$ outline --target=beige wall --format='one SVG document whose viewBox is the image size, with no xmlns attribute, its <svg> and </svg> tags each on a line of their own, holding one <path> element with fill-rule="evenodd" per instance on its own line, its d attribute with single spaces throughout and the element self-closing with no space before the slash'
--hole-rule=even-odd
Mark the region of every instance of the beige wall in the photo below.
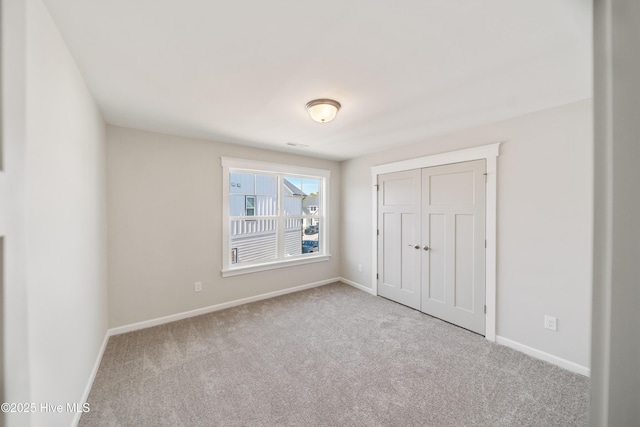
<svg viewBox="0 0 640 427">
<path fill-rule="evenodd" d="M 585 101 L 351 160 L 344 164 L 206 141 L 194 140 L 112 127 L 108 127 L 109 237 L 109 326 L 114 327 L 339 276 L 370 287 L 370 166 L 504 140 L 498 164 L 498 335 L 589 367 L 589 319 L 593 163 L 590 102 Z M 2 46 L 4 169 L 0 174 L 0 235 L 5 236 L 4 290 L 4 399 L 11 402 L 30 401 L 64 402 L 79 401 L 107 327 L 104 153 L 104 123 L 41 0 L 2 0 Z M 219 159 L 221 155 L 332 169 L 332 261 L 221 279 L 220 232 L 221 224 Z M 638 405 L 628 399 L 628 390 L 637 391 L 638 377 L 630 376 L 639 344 L 631 339 L 638 316 L 633 304 L 637 263 L 620 256 L 627 264 L 619 266 L 629 280 L 618 282 L 623 295 L 611 303 L 611 282 L 598 288 L 605 303 L 596 306 L 602 316 L 610 316 L 593 349 L 602 369 L 599 399 L 604 402 L 594 413 L 601 420 L 638 418 Z M 633 185 L 618 192 L 620 226 L 616 231 L 622 255 L 639 240 L 624 228 L 625 212 L 634 211 Z M 70 415 L 21 415 L 6 419 L 6 425 L 69 425 Z M 619 179 L 632 182 L 637 144 L 627 143 L 616 159 Z M 544 313 L 559 317 L 558 333 L 541 329 Z M 633 77 L 624 75 L 618 86 L 622 93 L 635 85 Z M 631 110 L 635 98 L 621 100 L 620 111 Z M 193 281 L 203 281 L 203 292 L 193 293 Z M 609 163 L 602 163 L 601 172 L 612 174 Z M 612 201 L 604 188 L 600 202 Z M 610 353 L 608 344 L 612 334 L 616 340 Z M 635 122 L 621 124 L 632 130 Z M 609 401 L 620 405 L 609 409 Z"/>
<path fill-rule="evenodd" d="M 261 294 L 338 277 L 340 273 L 340 232 L 339 205 L 341 180 L 339 163 L 235 145 L 158 134 L 142 131 L 109 126 L 107 132 L 108 152 L 109 284 L 110 327 L 118 327 Z M 330 189 L 330 212 L 332 224 L 330 235 L 330 261 L 285 268 L 225 278 L 221 278 L 222 180 L 221 156 L 249 159 L 331 170 Z M 202 281 L 202 292 L 194 293 L 195 281 Z"/>
<path fill-rule="evenodd" d="M 591 277 L 593 187 L 593 165 L 592 106 L 590 101 L 583 101 L 415 144 L 347 161 L 342 164 L 343 189 L 342 194 L 342 277 L 371 288 L 372 255 L 368 245 L 371 232 L 371 166 L 496 142 L 504 142 L 498 162 L 498 284 L 497 335 L 554 355 L 584 367 L 589 367 Z M 546 313 L 558 318 L 558 333 L 543 329 L 543 317 Z M 358 263 L 363 265 L 363 273 L 357 270 Z"/>
<path fill-rule="evenodd" d="M 638 186 L 640 182 L 640 122 L 637 117 L 640 105 L 640 4 L 637 0 L 606 0 L 595 2 L 595 175 L 594 297 L 593 302 L 593 339 L 592 354 L 593 372 L 591 386 L 590 425 L 594 427 L 615 426 L 640 426 L 640 251 L 640 226 L 637 219 L 640 206 Z"/>
<path fill-rule="evenodd" d="M 500 141 L 504 141 L 499 159 L 498 204 L 498 294 L 497 335 L 588 368 L 589 364 L 591 275 L 592 163 L 591 101 L 583 101 L 381 153 L 339 163 L 214 142 L 188 139 L 108 126 L 108 143 L 110 327 L 117 327 L 340 276 L 371 288 L 371 252 L 367 242 L 371 226 L 371 166 L 416 157 Z M 221 180 L 220 155 L 332 169 L 332 260 L 328 262 L 221 279 Z M 545 313 L 558 318 L 559 332 L 551 332 L 542 327 Z M 195 293 L 192 286 L 195 281 L 203 281 L 203 292 Z M 363 264 L 363 272 L 358 271 L 357 264 Z"/>
<path fill-rule="evenodd" d="M 26 5 L 26 65 L 26 166 L 24 200 L 26 211 L 26 276 L 28 327 L 28 353 L 30 384 L 30 402 L 60 404 L 81 402 L 107 330 L 106 223 L 106 192 L 105 125 L 77 67 L 48 12 L 41 0 L 27 0 Z M 76 414 L 72 412 L 52 413 L 38 411 L 32 415 L 32 425 L 69 426 Z"/>
<path fill-rule="evenodd" d="M 2 55 L 2 151 L 3 169 L 0 173 L 0 235 L 3 239 L 4 251 L 1 304 L 3 304 L 2 326 L 3 330 L 3 380 L 0 384 L 3 390 L 3 402 L 30 402 L 29 383 L 29 359 L 27 337 L 27 305 L 25 243 L 25 218 L 24 193 L 26 161 L 25 156 L 25 109 L 26 63 L 25 55 L 26 41 L 26 8 L 23 0 L 2 0 L 2 47 L 0 51 Z M 13 426 L 28 426 L 31 417 L 27 414 L 0 414 L 0 425 Z"/>
</svg>

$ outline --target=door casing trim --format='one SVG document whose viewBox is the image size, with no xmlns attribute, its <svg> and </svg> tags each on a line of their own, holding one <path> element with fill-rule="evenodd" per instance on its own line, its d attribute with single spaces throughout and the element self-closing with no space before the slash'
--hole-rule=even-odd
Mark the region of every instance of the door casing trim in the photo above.
<svg viewBox="0 0 640 427">
<path fill-rule="evenodd" d="M 377 243 L 378 209 L 377 204 L 378 190 L 377 186 L 378 175 L 390 173 L 476 160 L 486 160 L 486 203 L 485 230 L 487 244 L 485 262 L 485 301 L 486 307 L 485 330 L 485 338 L 492 342 L 496 342 L 496 321 L 497 301 L 496 296 L 497 278 L 497 159 L 500 153 L 500 142 L 461 150 L 437 154 L 379 165 L 371 166 L 372 178 L 372 246 L 372 264 L 373 268 L 372 283 L 373 293 L 378 296 L 377 263 Z"/>
</svg>

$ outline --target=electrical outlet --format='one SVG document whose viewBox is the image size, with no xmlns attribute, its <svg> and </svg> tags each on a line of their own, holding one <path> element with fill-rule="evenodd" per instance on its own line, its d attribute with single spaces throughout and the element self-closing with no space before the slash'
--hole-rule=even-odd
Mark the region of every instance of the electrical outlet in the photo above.
<svg viewBox="0 0 640 427">
<path fill-rule="evenodd" d="M 360 272 L 364 271 L 363 270 L 362 264 L 358 264 L 358 271 Z"/>
<path fill-rule="evenodd" d="M 195 282 L 195 292 L 200 292 L 202 289 L 202 282 Z"/>
<path fill-rule="evenodd" d="M 545 328 L 550 330 L 557 331 L 557 319 L 558 318 L 546 315 L 544 317 L 544 326 Z"/>
</svg>

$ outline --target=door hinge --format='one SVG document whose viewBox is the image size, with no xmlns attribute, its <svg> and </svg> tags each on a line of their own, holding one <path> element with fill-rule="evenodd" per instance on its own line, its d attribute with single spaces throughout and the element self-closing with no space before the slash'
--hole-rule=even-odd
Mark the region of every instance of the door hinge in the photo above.
<svg viewBox="0 0 640 427">
<path fill-rule="evenodd" d="M 484 314 L 488 313 L 487 312 L 487 307 L 488 306 L 484 305 Z"/>
<path fill-rule="evenodd" d="M 485 238 L 484 246 L 486 250 L 487 247 L 487 240 Z"/>
<path fill-rule="evenodd" d="M 373 185 L 376 187 L 376 191 L 379 191 L 379 185 Z"/>
<path fill-rule="evenodd" d="M 376 274 L 376 279 L 379 279 L 379 274 Z"/>
<path fill-rule="evenodd" d="M 380 233 L 379 232 L 379 228 L 377 231 L 377 232 L 378 237 Z"/>
<path fill-rule="evenodd" d="M 485 178 L 485 182 L 486 184 L 487 180 L 488 173 L 485 173 L 483 174 Z"/>
</svg>

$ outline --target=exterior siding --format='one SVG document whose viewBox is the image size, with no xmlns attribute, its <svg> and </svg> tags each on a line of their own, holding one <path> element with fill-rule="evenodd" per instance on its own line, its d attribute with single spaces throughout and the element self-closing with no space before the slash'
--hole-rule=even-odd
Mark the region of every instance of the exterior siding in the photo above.
<svg viewBox="0 0 640 427">
<path fill-rule="evenodd" d="M 232 220 L 230 229 L 232 238 L 232 243 L 237 238 L 249 238 L 245 235 L 254 234 L 263 234 L 266 232 L 276 233 L 277 221 L 278 220 L 266 219 L 248 220 L 240 219 L 238 220 Z"/>
<path fill-rule="evenodd" d="M 278 219 L 264 218 L 278 214 L 277 197 L 277 180 L 273 176 L 236 173 L 230 173 L 230 223 L 231 247 L 236 253 L 236 264 L 277 259 L 277 229 Z M 284 243 L 286 256 L 302 255 L 302 240 L 303 218 L 287 218 L 285 222 L 285 232 Z M 299 216 L 303 214 L 302 202 L 304 193 L 295 193 L 296 187 L 288 183 L 283 188 L 283 206 L 285 215 L 292 216 Z M 232 217 L 246 217 L 245 202 L 247 196 L 255 196 L 255 209 L 254 216 L 263 218 L 249 219 L 236 219 Z"/>
<path fill-rule="evenodd" d="M 276 258 L 277 244 L 277 230 L 276 232 L 277 220 L 272 220 L 263 219 L 259 220 L 231 220 L 231 248 L 237 250 L 237 256 L 236 263 L 244 263 L 262 260 L 264 261 Z M 302 242 L 301 219 L 289 219 L 286 221 L 285 236 L 285 253 L 290 256 L 302 254 Z"/>
<path fill-rule="evenodd" d="M 232 239 L 232 249 L 237 249 L 237 263 L 244 263 L 262 260 L 266 261 L 270 259 L 275 259 L 277 255 L 277 238 L 275 230 L 266 232 L 254 233 L 240 237 L 234 236 Z"/>
<path fill-rule="evenodd" d="M 298 227 L 297 229 L 287 229 L 285 232 L 285 254 L 290 256 L 302 254 L 302 236 L 301 231 Z"/>
</svg>

